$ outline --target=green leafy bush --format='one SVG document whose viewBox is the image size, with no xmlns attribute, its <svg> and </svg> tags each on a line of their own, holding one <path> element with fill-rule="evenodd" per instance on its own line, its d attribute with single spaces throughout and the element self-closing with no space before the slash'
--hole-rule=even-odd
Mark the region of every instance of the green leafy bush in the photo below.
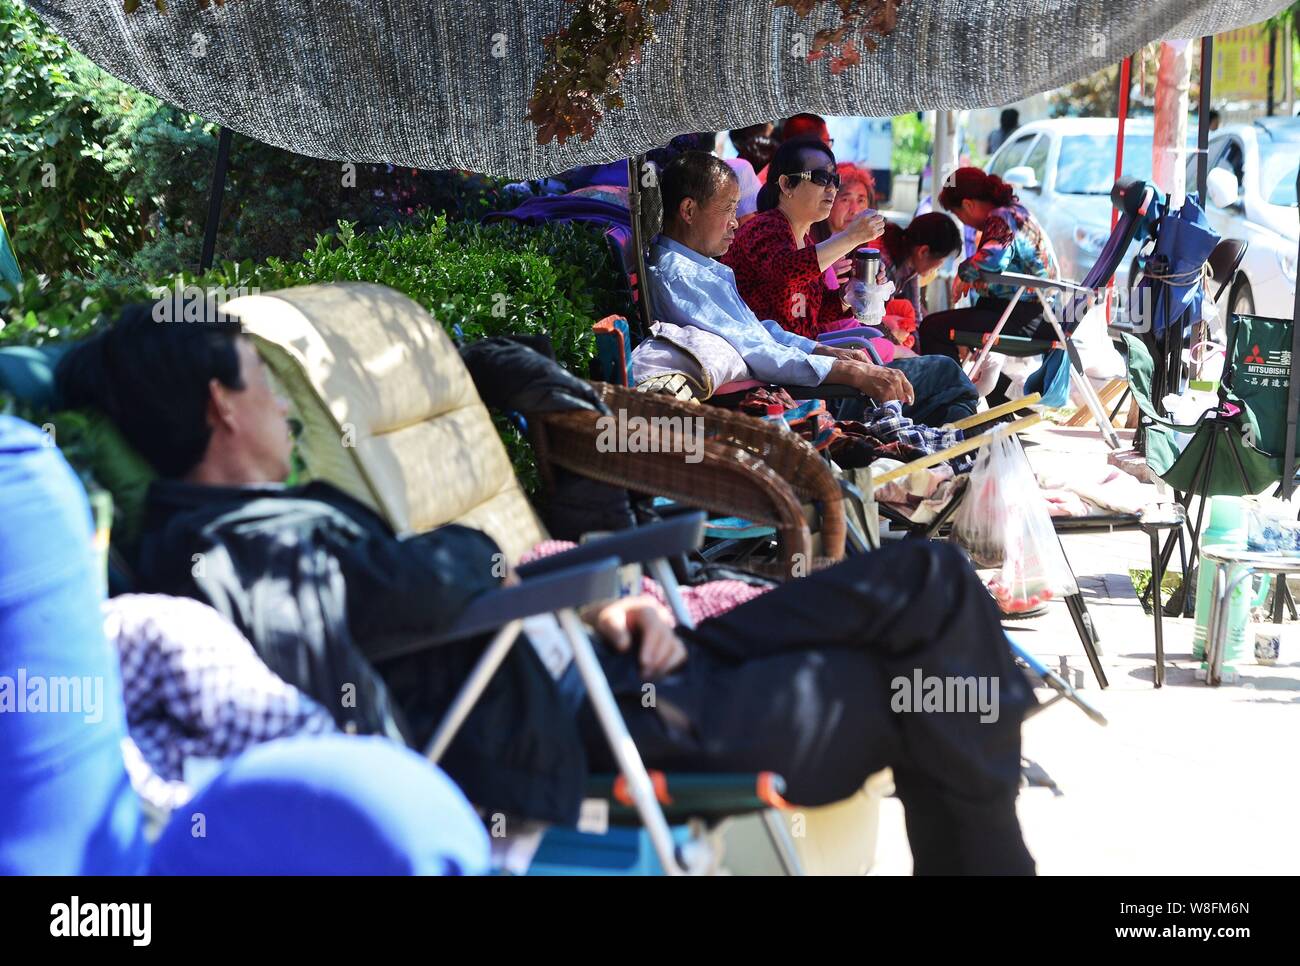
<svg viewBox="0 0 1300 966">
<path fill-rule="evenodd" d="M 907 114 L 894 118 L 892 123 L 893 139 L 893 173 L 903 175 L 920 175 L 930 160 L 933 136 L 927 124 L 915 114 Z"/>
<path fill-rule="evenodd" d="M 342 222 L 333 234 L 318 236 L 315 246 L 294 259 L 270 258 L 260 263 L 226 261 L 201 277 L 186 272 L 157 278 L 150 285 L 131 278 L 27 277 L 10 302 L 0 305 L 0 343 L 33 345 L 81 338 L 115 314 L 124 303 L 151 299 L 158 288 L 195 285 L 229 295 L 241 289 L 266 292 L 318 282 L 363 281 L 383 284 L 402 292 L 428 309 L 453 336 L 464 341 L 505 334 L 547 335 L 552 341 L 558 362 L 571 371 L 586 375 L 594 354 L 593 322 L 606 314 L 631 312 L 629 297 L 621 272 L 599 229 L 577 223 L 530 228 L 513 222 L 486 224 L 452 222 L 440 215 L 410 224 L 360 234 L 352 224 Z M 530 488 L 537 480 L 529 448 L 504 421 L 498 423 L 522 482 Z"/>
<path fill-rule="evenodd" d="M 0 171 L 0 210 L 6 214 L 20 264 L 28 271 L 56 275 L 66 272 L 144 281 L 198 266 L 218 139 L 217 127 L 118 81 L 81 56 L 16 0 L 0 0 Z M 294 257 L 343 219 L 368 228 L 401 223 L 420 213 L 444 213 L 467 220 L 512 206 L 517 197 L 503 192 L 501 180 L 459 171 L 432 172 L 308 158 L 237 135 L 233 136 L 217 248 L 219 256 L 237 262 Z"/>
<path fill-rule="evenodd" d="M 112 170 L 114 148 L 103 140 L 103 117 L 97 97 L 97 81 L 108 76 L 74 51 L 21 4 L 0 0 L 0 172 L 0 209 L 5 210 L 18 263 L 28 269 L 56 273 L 93 264 L 115 252 L 136 250 L 143 240 L 146 216 Z"/>
</svg>

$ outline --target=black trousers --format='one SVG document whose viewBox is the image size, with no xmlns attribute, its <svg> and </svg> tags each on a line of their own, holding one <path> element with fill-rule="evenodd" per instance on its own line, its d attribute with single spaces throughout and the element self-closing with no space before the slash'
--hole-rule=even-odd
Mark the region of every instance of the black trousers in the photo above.
<svg viewBox="0 0 1300 966">
<path fill-rule="evenodd" d="M 653 707 L 649 707 L 633 655 L 606 655 L 606 669 L 633 737 L 649 767 L 694 772 L 771 770 L 785 776 L 789 801 L 812 807 L 849 797 L 875 770 L 892 766 L 918 874 L 1031 874 L 1034 868 L 1014 812 L 1020 777 L 1020 725 L 1034 699 L 1023 674 L 1014 664 L 992 600 L 960 552 L 945 543 L 908 542 L 849 559 L 832 568 L 786 584 L 684 634 L 690 657 L 678 672 L 655 683 Z M 973 709 L 903 710 L 900 698 L 919 679 L 981 679 L 996 698 L 996 717 Z M 592 768 L 612 771 L 615 766 L 589 705 L 579 717 Z"/>
<path fill-rule="evenodd" d="M 945 355 L 953 359 L 958 359 L 957 348 L 951 336 L 952 331 L 991 333 L 1008 304 L 1007 300 L 986 297 L 980 299 L 973 307 L 936 312 L 927 316 L 922 320 L 919 330 L 920 352 L 924 355 Z M 1039 339 L 1055 339 L 1055 332 L 1043 317 L 1041 304 L 1036 299 L 1019 300 L 1001 334 Z"/>
</svg>

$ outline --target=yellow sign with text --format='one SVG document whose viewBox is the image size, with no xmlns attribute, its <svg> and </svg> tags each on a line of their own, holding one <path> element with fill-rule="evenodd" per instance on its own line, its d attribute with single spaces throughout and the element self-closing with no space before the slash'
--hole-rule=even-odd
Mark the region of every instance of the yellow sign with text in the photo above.
<svg viewBox="0 0 1300 966">
<path fill-rule="evenodd" d="M 1267 100 L 1269 45 L 1267 32 L 1262 24 L 1217 34 L 1214 45 L 1213 90 L 1216 101 L 1252 101 L 1263 102 Z M 1274 79 L 1275 99 L 1284 100 L 1282 59 L 1280 49 Z M 1278 48 L 1282 47 L 1282 37 L 1278 37 Z"/>
</svg>

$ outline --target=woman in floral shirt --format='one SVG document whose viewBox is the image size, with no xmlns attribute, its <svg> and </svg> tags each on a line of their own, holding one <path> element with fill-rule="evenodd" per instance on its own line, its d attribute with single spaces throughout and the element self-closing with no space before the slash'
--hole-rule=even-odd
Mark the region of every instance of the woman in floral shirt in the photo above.
<svg viewBox="0 0 1300 966">
<path fill-rule="evenodd" d="M 998 177 L 971 166 L 958 169 L 939 195 L 940 204 L 964 224 L 980 231 L 980 246 L 972 257 L 959 264 L 957 298 L 965 294 L 972 286 L 981 294 L 973 307 L 930 314 L 921 325 L 921 351 L 927 354 L 943 354 L 955 359 L 959 355 L 950 335 L 953 330 L 991 333 L 1018 288 L 1004 285 L 985 285 L 980 281 L 984 272 L 1019 273 L 1057 280 L 1061 275 L 1049 237 L 1030 213 L 1020 204 L 1013 188 Z M 1002 335 L 1049 339 L 1055 334 L 1042 317 L 1041 307 L 1034 293 L 1026 289 L 1002 330 Z"/>
<path fill-rule="evenodd" d="M 867 209 L 825 240 L 816 244 L 812 234 L 813 224 L 829 217 L 841 181 L 831 149 L 817 138 L 799 138 L 784 142 L 769 166 L 768 180 L 758 195 L 758 214 L 738 229 L 732 246 L 720 260 L 732 269 L 742 298 L 760 319 L 772 319 L 786 329 L 811 339 L 842 326 L 853 315 L 840 296 L 851 270 L 850 252 L 881 237 L 883 218 Z M 827 285 L 833 267 L 836 289 Z"/>
</svg>

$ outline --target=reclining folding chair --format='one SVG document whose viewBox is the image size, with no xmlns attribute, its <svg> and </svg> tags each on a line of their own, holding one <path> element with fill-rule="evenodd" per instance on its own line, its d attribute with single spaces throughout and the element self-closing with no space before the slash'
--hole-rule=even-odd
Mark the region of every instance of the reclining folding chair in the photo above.
<svg viewBox="0 0 1300 966">
<path fill-rule="evenodd" d="M 758 523 L 771 523 L 779 536 L 780 575 L 798 578 L 840 560 L 847 546 L 860 553 L 880 548 L 880 536 L 875 524 L 876 510 L 873 483 L 882 483 L 973 451 L 1006 434 L 1022 432 L 1042 420 L 1036 413 L 874 478 L 869 473 L 864 490 L 834 475 L 830 465 L 805 441 L 762 420 L 601 383 L 594 384 L 611 411 L 624 408 L 632 415 L 661 420 L 662 431 L 654 452 L 601 454 L 595 463 L 596 414 L 580 411 L 535 415 L 528 420 L 544 481 L 557 466 L 618 486 L 673 495 L 682 494 L 683 502 L 714 512 L 739 514 Z M 701 464 L 686 464 L 673 455 L 672 420 L 706 418 L 706 456 Z M 1071 595 L 1066 601 L 1100 686 L 1107 684 L 1096 647 L 1096 635 L 1082 595 Z M 1076 703 L 1094 720 L 1105 721 L 1057 677 L 1020 648 L 1017 653 L 1045 682 Z M 935 537 L 961 500 L 958 493 L 933 525 L 913 528 L 909 536 Z M 970 418 L 976 422 L 1003 416 L 1037 400 L 1031 397 Z M 814 512 L 821 523 L 821 553 L 813 555 L 808 521 Z M 856 530 L 846 516 L 843 503 L 856 502 L 865 521 L 865 530 Z M 717 482 L 702 488 L 692 473 L 719 473 Z M 689 614 L 670 596 L 678 621 L 689 624 Z M 756 477 L 772 480 L 769 489 L 746 485 Z"/>
<path fill-rule="evenodd" d="M 1191 539 L 1191 556 L 1182 560 L 1185 587 L 1196 565 L 1206 503 L 1211 496 L 1256 494 L 1275 484 L 1275 494 L 1289 493 L 1288 478 L 1294 479 L 1296 435 L 1295 370 L 1295 325 L 1292 320 L 1232 315 L 1226 329 L 1226 354 L 1218 404 L 1190 425 L 1177 425 L 1160 411 L 1150 389 L 1154 364 L 1145 342 L 1133 336 L 1125 335 L 1130 383 L 1141 411 L 1146 462 L 1153 472 L 1176 491 L 1180 505 L 1189 513 L 1192 498 L 1201 500 L 1194 524 L 1188 527 Z M 1182 530 L 1168 538 L 1161 554 L 1162 567 L 1170 560 L 1175 539 L 1182 540 Z M 1279 620 L 1285 593 L 1278 593 L 1274 615 Z M 1184 595 L 1184 613 L 1191 605 L 1190 595 Z"/>
<path fill-rule="evenodd" d="M 991 352 L 1022 357 L 1045 355 L 1043 365 L 1026 381 L 1026 390 L 1047 394 L 1062 366 L 1069 366 L 1070 380 L 1081 395 L 1111 449 L 1120 449 L 1119 440 L 1092 385 L 1084 371 L 1078 351 L 1069 337 L 1091 307 L 1101 298 L 1133 241 L 1142 238 L 1156 212 L 1157 191 L 1143 182 L 1122 179 L 1111 189 L 1112 202 L 1122 213 L 1103 250 L 1081 284 L 1015 273 L 983 273 L 983 281 L 1017 288 L 992 333 L 951 331 L 950 336 L 956 345 L 979 349 L 967 372 L 975 380 Z M 1010 314 L 1026 291 L 1032 290 L 1042 306 L 1044 318 L 1056 333 L 1054 341 L 1001 335 Z M 1051 296 L 1062 296 L 1062 313 L 1059 318 Z"/>
<path fill-rule="evenodd" d="M 1248 243 L 1240 239 L 1224 238 L 1217 244 L 1206 261 L 1205 267 L 1208 279 L 1218 286 L 1209 301 L 1217 304 L 1232 283 L 1248 249 Z M 1126 319 L 1117 319 L 1108 327 L 1112 338 L 1121 345 L 1123 334 L 1135 334 L 1135 328 Z M 1111 424 L 1131 395 L 1131 387 L 1126 381 L 1125 388 L 1110 415 Z M 1165 416 L 1161 402 L 1166 394 L 1156 390 L 1156 378 L 1153 372 L 1150 399 Z M 1162 351 L 1153 336 L 1145 340 L 1149 351 L 1153 357 Z M 1129 278 L 1130 290 L 1135 289 L 1139 283 L 1139 278 Z M 1206 332 L 1204 337 L 1208 339 L 1210 334 Z"/>
<path fill-rule="evenodd" d="M 478 528 L 493 537 L 510 563 L 546 536 L 515 477 L 504 448 L 458 354 L 442 328 L 418 304 L 383 286 L 340 282 L 243 297 L 228 304 L 227 312 L 239 318 L 304 426 L 298 444 L 311 477 L 328 480 L 381 513 L 398 533 L 422 532 L 452 522 Z M 662 799 L 672 794 L 674 820 L 688 814 L 709 820 L 781 806 L 781 779 L 773 774 L 662 776 L 652 779 L 632 744 L 576 610 L 584 604 L 617 596 L 617 567 L 644 561 L 657 576 L 672 580 L 662 560 L 697 546 L 703 521 L 698 515 L 620 534 L 517 568 L 523 584 L 490 593 L 472 604 L 440 640 L 490 633 L 493 639 L 427 749 L 435 762 L 445 751 L 484 686 L 518 636 L 523 618 L 554 613 L 572 646 L 578 669 L 622 773 L 622 779 L 594 777 L 588 794 L 601 798 L 612 817 L 632 817 L 644 825 L 660 868 L 672 874 L 698 864 L 673 838 Z M 786 842 L 773 837 L 773 845 L 787 870 L 799 866 Z M 381 648 L 381 659 L 397 655 Z"/>
<path fill-rule="evenodd" d="M 1179 210 L 1173 211 L 1164 203 L 1156 204 L 1157 220 L 1150 249 L 1139 256 L 1140 276 L 1130 309 L 1130 331 L 1140 335 L 1147 344 L 1153 358 L 1152 398 L 1159 401 L 1171 393 L 1181 395 L 1187 388 L 1183 352 L 1190 347 L 1193 328 L 1200 319 L 1204 293 L 1205 269 L 1221 242 L 1194 196 L 1190 196 Z M 1224 248 L 1219 257 L 1228 261 L 1241 243 Z"/>
</svg>

